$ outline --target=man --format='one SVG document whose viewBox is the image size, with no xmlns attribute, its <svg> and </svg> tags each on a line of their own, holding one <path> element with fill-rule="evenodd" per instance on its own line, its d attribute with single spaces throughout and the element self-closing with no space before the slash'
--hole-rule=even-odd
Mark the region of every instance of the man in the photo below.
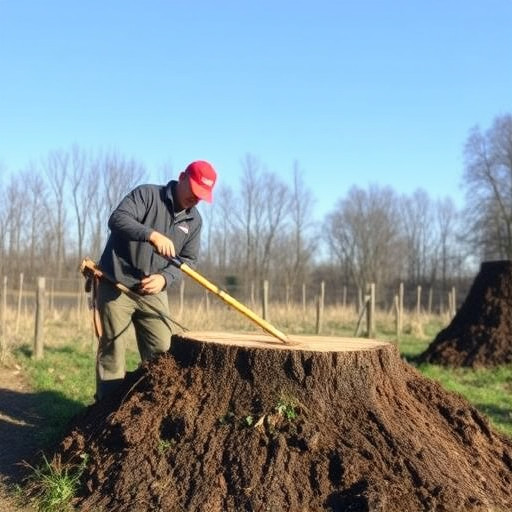
<svg viewBox="0 0 512 512">
<path fill-rule="evenodd" d="M 168 258 L 176 256 L 193 266 L 197 259 L 202 221 L 196 206 L 200 200 L 212 201 L 212 192 L 216 179 L 216 171 L 207 161 L 193 161 L 179 176 L 178 181 L 171 180 L 166 186 L 142 185 L 131 191 L 121 202 L 109 218 L 108 225 L 111 232 L 98 266 L 113 281 L 123 284 L 137 294 L 131 297 L 121 292 L 107 280 L 103 279 L 98 284 L 97 303 L 103 330 L 99 343 L 97 362 L 97 399 L 100 399 L 117 387 L 125 376 L 125 352 L 128 327 L 133 323 L 138 348 L 142 361 L 169 350 L 171 334 L 167 293 L 166 289 L 181 279 L 180 271 L 169 263 Z"/>
</svg>

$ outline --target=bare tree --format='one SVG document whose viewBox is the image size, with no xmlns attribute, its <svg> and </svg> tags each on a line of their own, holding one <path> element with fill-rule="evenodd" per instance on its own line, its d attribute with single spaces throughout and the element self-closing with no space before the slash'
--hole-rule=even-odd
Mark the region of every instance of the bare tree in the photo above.
<svg viewBox="0 0 512 512">
<path fill-rule="evenodd" d="M 100 159 L 100 174 L 103 180 L 105 199 L 107 203 L 108 211 L 112 212 L 126 194 L 146 177 L 146 170 L 143 165 L 132 158 L 128 159 L 113 151 L 104 154 Z"/>
<path fill-rule="evenodd" d="M 419 283 L 432 279 L 432 272 L 434 267 L 435 251 L 436 244 L 433 205 L 431 200 L 426 192 L 422 189 L 417 189 L 411 197 L 405 196 L 401 198 L 400 205 L 403 232 L 406 250 L 407 272 L 408 278 L 414 282 Z"/>
<path fill-rule="evenodd" d="M 269 276 L 274 255 L 278 261 L 279 254 L 274 254 L 274 245 L 277 238 L 285 228 L 289 206 L 290 193 L 287 185 L 277 178 L 274 173 L 266 173 L 263 180 L 264 194 L 264 220 L 262 236 L 258 245 L 258 249 L 262 249 L 261 262 L 261 274 Z"/>
<path fill-rule="evenodd" d="M 227 186 L 222 186 L 217 190 L 215 202 L 211 208 L 214 213 L 214 217 L 212 217 L 212 232 L 210 252 L 211 258 L 221 273 L 226 273 L 228 269 L 239 271 L 242 268 L 244 259 L 243 242 L 245 238 L 239 228 L 238 219 L 239 212 L 238 207 L 238 202 L 231 187 Z"/>
<path fill-rule="evenodd" d="M 5 191 L 3 187 L 0 187 L 0 276 L 4 275 L 7 266 L 6 263 L 7 255 L 6 246 L 8 227 L 8 205 Z"/>
<path fill-rule="evenodd" d="M 399 220 L 396 204 L 397 198 L 392 189 L 372 186 L 367 191 L 354 186 L 349 192 L 347 198 L 339 200 L 335 209 L 327 216 L 327 241 L 340 266 L 348 268 L 356 285 L 362 289 L 366 283 L 375 282 L 385 285 L 396 275 L 398 252 L 395 244 L 399 236 Z"/>
<path fill-rule="evenodd" d="M 291 265 L 288 269 L 288 281 L 291 286 L 304 281 L 307 267 L 312 258 L 312 239 L 307 235 L 312 226 L 311 218 L 314 204 L 314 200 L 310 190 L 305 184 L 303 178 L 303 174 L 299 167 L 298 162 L 295 162 L 293 168 L 293 181 L 291 199 L 290 215 L 291 221 L 291 238 L 293 250 Z"/>
<path fill-rule="evenodd" d="M 158 178 L 159 183 L 167 184 L 170 180 L 178 178 L 175 174 L 174 168 L 173 164 L 169 161 L 160 166 L 158 170 L 158 175 L 157 180 Z"/>
<path fill-rule="evenodd" d="M 88 219 L 90 215 L 89 212 L 92 196 L 96 193 L 97 187 L 93 188 L 93 183 L 87 181 L 87 173 L 88 169 L 87 162 L 87 157 L 84 151 L 75 145 L 71 150 L 71 161 L 70 184 L 76 223 L 76 227 L 78 250 L 78 261 L 81 261 L 83 257 L 85 234 Z"/>
<path fill-rule="evenodd" d="M 446 290 L 446 286 L 450 262 L 453 258 L 450 249 L 456 245 L 455 233 L 458 215 L 454 204 L 451 198 L 447 197 L 437 201 L 436 207 L 437 217 L 437 223 L 439 234 L 439 251 L 442 290 Z"/>
<path fill-rule="evenodd" d="M 66 218 L 67 214 L 65 198 L 67 193 L 65 187 L 69 170 L 70 154 L 62 150 L 51 151 L 44 163 L 44 169 L 50 187 L 51 195 L 46 206 L 47 215 L 52 229 L 52 241 L 54 244 L 54 258 L 57 278 L 62 277 L 62 272 L 65 253 Z"/>
<path fill-rule="evenodd" d="M 504 115 L 495 119 L 490 129 L 483 134 L 478 127 L 473 128 L 467 140 L 464 151 L 465 159 L 464 184 L 466 191 L 466 208 L 465 215 L 468 220 L 467 238 L 483 258 L 501 258 L 512 259 L 512 115 Z"/>
<path fill-rule="evenodd" d="M 107 202 L 104 198 L 103 189 L 100 185 L 102 183 L 101 174 L 102 167 L 100 158 L 96 157 L 90 161 L 86 178 L 87 186 L 88 190 L 94 191 L 91 195 L 89 206 L 90 221 L 91 229 L 89 247 L 91 254 L 94 259 L 98 259 L 107 233 L 107 226 L 108 206 Z"/>
<path fill-rule="evenodd" d="M 240 227 L 243 230 L 245 238 L 245 245 L 244 249 L 245 257 L 245 266 L 246 274 L 250 279 L 261 280 L 260 256 L 260 247 L 263 228 L 263 222 L 265 198 L 266 191 L 263 182 L 261 166 L 258 160 L 253 156 L 248 153 L 242 163 L 243 173 L 241 180 L 240 201 L 240 213 L 236 216 Z"/>
<path fill-rule="evenodd" d="M 21 175 L 12 175 L 6 189 L 7 216 L 6 221 L 8 240 L 8 269 L 12 272 L 17 272 L 21 271 L 22 265 L 22 250 L 24 241 L 24 230 L 26 226 L 26 213 L 24 193 L 24 185 Z"/>
<path fill-rule="evenodd" d="M 44 206 L 47 199 L 47 186 L 34 164 L 32 162 L 22 174 L 22 178 L 25 185 L 26 195 L 26 204 L 28 216 L 29 253 L 28 257 L 29 269 L 34 274 L 42 265 L 38 256 L 40 247 L 39 246 L 43 233 L 41 226 L 41 212 L 44 211 Z"/>
<path fill-rule="evenodd" d="M 109 215 L 125 195 L 146 177 L 146 172 L 144 166 L 133 159 L 127 159 L 114 152 L 101 153 L 90 160 L 86 181 L 88 194 L 90 198 L 91 232 L 90 250 L 94 258 L 99 258 L 105 240 L 108 234 L 107 224 Z"/>
</svg>

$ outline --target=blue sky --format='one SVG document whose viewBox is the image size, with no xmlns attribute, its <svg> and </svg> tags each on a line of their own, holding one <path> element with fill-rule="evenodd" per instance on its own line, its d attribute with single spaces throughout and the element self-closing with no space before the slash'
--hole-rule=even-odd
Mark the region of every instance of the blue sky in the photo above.
<svg viewBox="0 0 512 512">
<path fill-rule="evenodd" d="M 237 187 L 241 173 L 241 161 L 248 152 L 290 183 L 293 163 L 297 161 L 317 202 L 315 216 L 329 212 L 351 186 L 388 185 L 405 194 L 423 187 L 432 198 L 450 196 L 461 205 L 462 149 L 471 127 L 477 125 L 486 130 L 496 116 L 512 112 L 512 4 L 511 0 L 421 1 L 195 1 L 112 1 L 0 0 L 0 167 L 4 176 L 46 156 L 51 149 L 68 148 L 75 143 L 88 150 L 113 149 L 143 161 L 159 178 L 162 165 L 169 164 L 178 172 L 192 159 L 209 159 L 219 171 L 219 184 Z"/>
</svg>

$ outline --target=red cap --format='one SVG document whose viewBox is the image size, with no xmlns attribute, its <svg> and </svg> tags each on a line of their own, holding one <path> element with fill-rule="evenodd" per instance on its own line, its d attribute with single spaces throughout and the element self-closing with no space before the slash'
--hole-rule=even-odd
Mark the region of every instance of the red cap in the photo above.
<svg viewBox="0 0 512 512">
<path fill-rule="evenodd" d="M 188 165 L 184 172 L 189 178 L 190 185 L 193 193 L 197 197 L 211 203 L 212 201 L 212 190 L 216 181 L 217 174 L 211 164 L 205 161 L 194 161 Z"/>
</svg>

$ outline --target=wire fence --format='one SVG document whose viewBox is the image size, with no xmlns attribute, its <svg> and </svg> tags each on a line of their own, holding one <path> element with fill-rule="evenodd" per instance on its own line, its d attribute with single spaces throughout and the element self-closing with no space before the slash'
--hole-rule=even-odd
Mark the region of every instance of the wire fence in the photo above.
<svg viewBox="0 0 512 512">
<path fill-rule="evenodd" d="M 256 309 L 263 309 L 264 289 L 269 304 L 282 304 L 292 307 L 300 307 L 316 303 L 318 297 L 321 293 L 326 306 L 354 307 L 356 311 L 360 311 L 364 304 L 365 289 L 343 284 L 320 280 L 303 282 L 292 287 L 278 286 L 269 281 L 241 283 L 219 275 L 213 277 L 211 281 L 232 296 L 249 307 Z M 375 282 L 375 305 L 377 310 L 390 311 L 394 306 L 395 297 L 401 293 L 404 310 L 423 312 L 430 314 L 441 314 L 458 308 L 469 291 L 470 283 L 463 279 L 455 286 L 428 286 L 409 283 L 398 283 L 394 286 L 381 287 Z M 85 280 L 79 275 L 75 278 L 58 279 L 51 277 L 45 277 L 45 297 L 47 310 L 82 309 L 87 306 L 87 296 L 84 289 Z M 17 309 L 27 314 L 36 308 L 37 277 L 25 278 L 22 273 L 15 277 L 0 276 L 0 302 L 4 307 Z M 189 303 L 195 303 L 202 300 L 206 292 L 204 288 L 185 276 L 182 281 L 168 290 L 169 302 L 172 309 L 182 310 Z"/>
<path fill-rule="evenodd" d="M 224 290 L 247 306 L 258 315 L 289 332 L 309 334 L 364 336 L 371 337 L 375 336 L 375 318 L 386 317 L 388 334 L 390 324 L 395 325 L 396 341 L 401 338 L 406 322 L 420 324 L 425 321 L 428 315 L 439 315 L 441 323 L 445 324 L 454 316 L 466 290 L 456 290 L 454 286 L 446 293 L 432 287 L 409 286 L 399 283 L 397 287 L 383 290 L 378 295 L 378 286 L 372 283 L 364 290 L 346 286 L 337 287 L 326 281 L 302 283 L 297 294 L 281 288 L 272 291 L 272 283 L 264 282 L 247 289 L 236 283 L 230 283 Z M 90 310 L 91 296 L 85 290 L 83 276 L 72 279 L 39 278 L 25 280 L 21 273 L 14 282 L 5 276 L 0 281 L 0 358 L 5 353 L 6 347 L 22 335 L 27 341 L 27 335 L 34 338 L 34 352 L 36 357 L 42 357 L 43 351 L 45 325 L 61 323 L 64 330 L 54 336 L 69 340 L 80 332 L 87 333 L 94 348 L 95 342 Z M 194 330 L 224 330 L 228 331 L 247 330 L 247 320 L 232 312 L 226 313 L 230 308 L 211 293 L 191 279 L 185 278 L 180 285 L 168 290 L 170 316 L 179 322 L 177 326 L 183 325 Z"/>
</svg>

